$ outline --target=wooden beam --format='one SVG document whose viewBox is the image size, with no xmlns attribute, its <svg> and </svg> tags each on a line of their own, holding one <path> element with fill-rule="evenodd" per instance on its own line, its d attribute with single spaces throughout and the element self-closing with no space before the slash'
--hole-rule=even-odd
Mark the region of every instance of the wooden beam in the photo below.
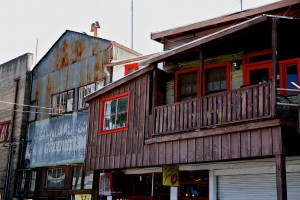
<svg viewBox="0 0 300 200">
<path fill-rule="evenodd" d="M 195 138 L 212 136 L 230 133 L 240 132 L 250 130 L 256 129 L 269 128 L 279 126 L 281 125 L 281 121 L 278 119 L 275 119 L 271 120 L 267 120 L 255 122 L 251 122 L 243 123 L 236 125 L 229 125 L 221 127 L 194 131 L 168 134 L 151 138 L 145 140 L 145 144 L 151 144 L 155 143 L 166 142 L 182 140 Z"/>
<path fill-rule="evenodd" d="M 276 176 L 277 194 L 277 200 L 287 200 L 287 191 L 286 174 L 286 165 L 285 156 L 281 154 L 275 156 L 276 164 Z"/>
<path fill-rule="evenodd" d="M 278 52 L 277 35 L 277 20 L 276 18 L 272 18 L 272 80 L 271 103 L 272 101 L 271 110 L 271 115 L 274 119 L 276 116 L 276 88 L 277 76 L 278 68 L 278 60 L 277 56 Z"/>
<path fill-rule="evenodd" d="M 200 83 L 199 81 L 200 85 L 199 83 L 200 94 L 199 97 L 201 98 L 203 94 L 203 82 L 202 77 L 203 79 L 204 64 L 203 52 L 203 48 L 200 48 L 199 51 L 199 72 L 200 78 L 199 76 Z"/>
</svg>

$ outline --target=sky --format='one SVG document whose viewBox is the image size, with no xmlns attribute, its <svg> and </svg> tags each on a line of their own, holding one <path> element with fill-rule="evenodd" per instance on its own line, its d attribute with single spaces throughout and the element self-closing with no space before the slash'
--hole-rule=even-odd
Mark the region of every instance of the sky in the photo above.
<svg viewBox="0 0 300 200">
<path fill-rule="evenodd" d="M 4 63 L 25 53 L 29 52 L 35 54 L 34 63 L 38 62 L 62 34 L 67 30 L 82 32 L 93 35 L 90 31 L 91 23 L 98 21 L 101 27 L 97 35 L 102 38 L 114 41 L 129 47 L 131 46 L 131 0 L 46 0 L 0 0 L 0 64 Z M 133 49 L 143 54 L 148 54 L 162 51 L 163 45 L 150 39 L 151 32 L 157 32 L 225 15 L 234 12 L 240 11 L 241 7 L 241 0 L 133 0 L 134 9 L 133 16 L 134 16 L 133 23 L 134 27 L 133 36 Z M 279 0 L 243 0 L 243 9 L 249 9 L 274 2 Z"/>
</svg>

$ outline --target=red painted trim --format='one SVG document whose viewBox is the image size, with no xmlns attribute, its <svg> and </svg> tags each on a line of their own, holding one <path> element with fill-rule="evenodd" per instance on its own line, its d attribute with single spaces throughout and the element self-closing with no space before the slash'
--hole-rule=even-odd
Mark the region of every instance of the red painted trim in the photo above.
<svg viewBox="0 0 300 200">
<path fill-rule="evenodd" d="M 271 49 L 266 49 L 268 50 L 265 50 L 249 53 L 243 55 L 243 84 L 245 85 L 249 85 L 250 83 L 250 79 L 249 74 L 251 70 L 263 69 L 264 68 L 269 68 L 269 80 L 271 79 L 272 73 L 272 61 L 270 60 L 261 61 L 257 62 L 250 63 L 250 58 L 257 56 L 268 54 L 273 52 L 272 51 Z"/>
<path fill-rule="evenodd" d="M 138 63 L 131 63 L 133 64 L 128 64 L 124 66 L 124 76 L 128 75 L 129 73 L 129 69 L 134 69 L 134 71 L 138 70 Z"/>
<path fill-rule="evenodd" d="M 118 132 L 126 130 L 128 130 L 129 124 L 129 116 L 130 106 L 130 92 L 126 92 L 126 93 L 119 94 L 111 97 L 104 98 L 101 100 L 100 113 L 100 118 L 99 116 L 100 122 L 99 133 L 100 135 L 114 132 Z M 109 101 L 121 98 L 123 97 L 128 97 L 127 115 L 127 119 L 126 126 L 124 127 L 107 130 L 103 130 L 104 118 L 104 105 L 106 101 Z"/>
<path fill-rule="evenodd" d="M 0 137 L 1 139 L 2 130 L 5 125 L 7 125 L 7 131 L 3 134 L 5 134 L 3 140 L 0 140 L 0 142 L 6 142 L 8 138 L 9 134 L 9 128 L 11 121 L 3 121 L 5 122 L 1 122 L 0 125 Z"/>
<path fill-rule="evenodd" d="M 227 91 L 230 90 L 231 86 L 231 79 L 230 74 L 231 70 L 230 69 L 231 63 L 229 62 L 221 62 L 213 64 L 205 66 L 204 65 L 203 78 L 202 76 L 203 86 L 203 95 L 204 97 L 206 92 L 208 92 L 204 89 L 206 88 L 205 81 L 205 70 L 214 68 L 225 67 L 226 71 L 226 89 Z"/>
<path fill-rule="evenodd" d="M 199 71 L 199 67 L 194 67 L 192 68 L 185 69 L 183 70 L 175 71 L 175 82 L 174 86 L 175 84 L 174 95 L 174 100 L 175 104 L 178 100 L 177 101 L 178 93 L 178 75 L 181 74 L 192 72 L 197 72 L 197 96 L 201 95 L 200 94 L 200 81 L 198 77 L 200 76 L 199 73 L 200 73 Z"/>
<path fill-rule="evenodd" d="M 299 81 L 300 75 L 300 58 L 294 58 L 296 59 L 291 59 L 279 61 L 279 65 L 280 83 L 280 87 L 283 88 L 287 88 L 287 67 L 291 66 L 292 65 L 296 64 L 297 66 L 298 85 L 300 84 L 300 79 Z M 282 94 L 288 96 L 288 92 L 284 91 L 281 91 Z"/>
<path fill-rule="evenodd" d="M 161 100 L 160 105 L 164 105 L 164 93 L 162 92 L 157 92 L 156 95 L 156 100 L 157 102 L 157 97 L 161 97 Z"/>
</svg>

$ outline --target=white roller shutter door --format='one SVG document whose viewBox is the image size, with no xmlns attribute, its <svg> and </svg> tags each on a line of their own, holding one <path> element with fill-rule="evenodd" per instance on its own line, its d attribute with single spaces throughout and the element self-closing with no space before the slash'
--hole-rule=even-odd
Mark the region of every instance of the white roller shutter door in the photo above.
<svg viewBox="0 0 300 200">
<path fill-rule="evenodd" d="M 248 175 L 223 175 L 217 177 L 217 194 L 218 200 L 251 200 L 255 199 L 256 200 L 277 200 L 276 181 L 276 174 L 250 174 Z M 300 173 L 287 173 L 288 198 L 290 200 L 300 200 Z"/>
</svg>

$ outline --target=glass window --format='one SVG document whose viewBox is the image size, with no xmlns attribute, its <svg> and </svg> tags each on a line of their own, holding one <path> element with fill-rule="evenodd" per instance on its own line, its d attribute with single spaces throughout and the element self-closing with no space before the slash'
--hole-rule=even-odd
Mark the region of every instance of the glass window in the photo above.
<svg viewBox="0 0 300 200">
<path fill-rule="evenodd" d="M 204 94 L 207 95 L 218 92 L 221 92 L 227 90 L 229 85 L 230 85 L 229 81 L 230 81 L 229 73 L 230 67 L 229 62 L 224 62 L 226 63 L 217 63 L 212 65 L 206 66 L 205 65 L 204 72 Z"/>
<path fill-rule="evenodd" d="M 93 171 L 85 171 L 84 182 L 84 189 L 92 189 L 93 183 Z"/>
<path fill-rule="evenodd" d="M 123 128 L 128 126 L 128 107 L 129 109 L 128 103 L 129 97 L 129 93 L 124 93 L 126 94 L 123 94 L 108 98 L 107 99 L 103 99 L 102 103 L 103 111 L 103 122 L 102 131 L 117 129 Z"/>
<path fill-rule="evenodd" d="M 72 189 L 81 189 L 81 182 L 82 168 L 79 166 L 77 166 L 73 168 L 73 174 L 72 185 Z"/>
<path fill-rule="evenodd" d="M 55 169 L 51 169 L 47 170 L 47 174 L 46 183 L 47 186 L 54 186 L 63 187 L 65 183 L 65 169 L 63 168 L 57 168 Z"/>
<path fill-rule="evenodd" d="M 182 101 L 195 98 L 198 94 L 199 90 L 198 85 L 199 85 L 198 76 L 199 78 L 198 68 L 192 68 L 190 69 L 182 70 L 175 72 L 175 90 L 176 102 Z"/>
<path fill-rule="evenodd" d="M 66 112 L 70 112 L 74 110 L 73 101 L 74 103 L 74 90 L 69 90 L 69 91 L 58 94 L 56 94 L 52 95 L 52 102 L 53 114 L 57 114 Z"/>
<path fill-rule="evenodd" d="M 79 88 L 79 92 L 78 105 L 78 109 L 82 109 L 87 107 L 89 105 L 84 101 L 84 97 L 95 91 L 95 83 L 93 83 L 88 85 L 87 85 Z"/>
<path fill-rule="evenodd" d="M 35 187 L 37 175 L 37 172 L 36 171 L 32 171 L 31 174 L 30 184 L 29 189 L 30 192 L 34 192 L 35 191 Z"/>
<path fill-rule="evenodd" d="M 19 193 L 23 193 L 25 188 L 26 177 L 26 173 L 24 170 L 21 175 L 20 175 L 18 187 L 18 191 Z"/>
</svg>

